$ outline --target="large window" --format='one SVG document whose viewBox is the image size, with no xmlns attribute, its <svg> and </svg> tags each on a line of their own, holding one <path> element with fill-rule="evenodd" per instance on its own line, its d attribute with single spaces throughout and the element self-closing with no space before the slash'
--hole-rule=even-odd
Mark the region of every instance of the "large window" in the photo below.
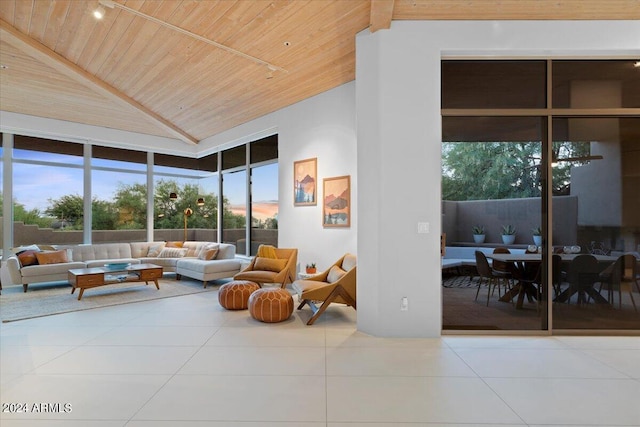
<svg viewBox="0 0 640 427">
<path fill-rule="evenodd" d="M 136 151 L 94 146 L 92 150 L 91 168 L 92 220 L 92 242 L 97 243 L 107 241 L 130 241 L 135 240 L 146 241 L 147 203 L 147 191 L 146 178 L 147 168 L 146 153 Z"/>
<path fill-rule="evenodd" d="M 278 145 L 277 134 L 251 143 L 222 152 L 222 185 L 224 209 L 222 214 L 223 220 L 223 241 L 236 245 L 236 253 L 244 255 L 255 255 L 260 244 L 278 245 L 277 229 L 278 183 Z M 247 173 L 251 173 L 250 180 L 247 180 Z"/>
<path fill-rule="evenodd" d="M 9 153 L 0 145 L 0 159 L 10 156 L 13 172 L 10 182 L 13 191 L 14 235 L 12 245 L 31 244 L 67 244 L 154 240 L 177 241 L 188 240 L 229 242 L 237 246 L 237 254 L 253 255 L 261 243 L 277 245 L 278 161 L 277 134 L 200 158 L 193 158 L 92 145 L 56 141 L 16 135 Z M 8 201 L 0 199 L 0 206 Z"/>
<path fill-rule="evenodd" d="M 442 62 L 442 194 L 443 230 L 449 247 L 443 261 L 443 328 L 474 330 L 554 330 L 596 329 L 619 330 L 640 329 L 640 284 L 637 279 L 640 268 L 640 208 L 637 188 L 640 184 L 640 71 L 631 60 L 603 61 L 538 60 L 496 61 L 451 61 Z M 501 234 L 509 225 L 516 238 L 507 242 Z M 476 258 L 476 251 L 483 252 L 487 265 Z M 451 257 L 462 259 L 456 264 Z"/>
<path fill-rule="evenodd" d="M 218 241 L 217 230 L 218 206 L 218 192 L 217 153 L 198 159 L 193 159 L 159 154 L 154 156 L 154 235 L 156 240 L 178 241 L 187 240 Z"/>
<path fill-rule="evenodd" d="M 43 140 L 36 138 L 15 136 L 14 140 L 13 161 L 14 246 L 35 243 L 60 244 L 83 243 L 83 196 L 84 192 L 83 165 L 83 145 L 56 141 Z M 52 229 L 45 237 L 38 234 L 38 229 Z M 35 225 L 38 227 L 25 227 L 25 225 Z"/>
</svg>

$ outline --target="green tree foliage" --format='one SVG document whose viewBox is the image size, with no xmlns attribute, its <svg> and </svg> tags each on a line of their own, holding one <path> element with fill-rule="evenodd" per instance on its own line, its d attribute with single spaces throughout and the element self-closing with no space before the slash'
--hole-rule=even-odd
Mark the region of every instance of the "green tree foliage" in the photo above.
<svg viewBox="0 0 640 427">
<path fill-rule="evenodd" d="M 45 211 L 45 213 L 54 217 L 61 221 L 65 220 L 71 223 L 75 227 L 82 226 L 83 213 L 84 209 L 83 208 L 84 204 L 82 196 L 77 195 L 65 195 L 56 200 L 48 199 L 50 205 Z"/>
<path fill-rule="evenodd" d="M 118 223 L 119 213 L 114 203 L 94 199 L 92 202 L 92 228 L 95 230 L 114 230 L 118 228 Z"/>
<path fill-rule="evenodd" d="M 155 185 L 154 202 L 154 228 L 159 229 L 180 229 L 184 227 L 185 209 L 190 208 L 195 212 L 188 219 L 187 224 L 188 228 L 217 229 L 217 196 L 209 194 L 200 194 L 198 186 L 191 184 L 180 185 L 173 180 L 161 180 Z M 146 186 L 141 184 L 124 185 L 120 184 L 111 201 L 92 199 L 92 229 L 97 230 L 142 229 L 146 227 L 147 212 L 146 208 L 147 192 Z M 82 197 L 78 195 L 65 195 L 57 199 L 49 199 L 49 205 L 44 214 L 35 209 L 27 212 L 22 204 L 14 203 L 14 220 L 37 225 L 43 228 L 50 228 L 54 222 L 64 220 L 73 224 L 66 229 L 82 229 L 84 214 L 83 210 L 84 204 Z M 242 228 L 246 226 L 246 217 L 231 212 L 228 200 L 224 199 L 225 228 Z M 172 191 L 180 196 L 174 202 L 168 198 Z M 204 206 L 198 206 L 196 202 L 201 196 L 204 200 Z M 0 193 L 0 210 L 2 206 L 2 197 Z"/>
<path fill-rule="evenodd" d="M 217 207 L 218 197 L 210 194 L 200 194 L 197 185 L 187 184 L 180 188 L 176 182 L 168 180 L 161 180 L 156 183 L 154 198 L 154 204 L 156 215 L 153 226 L 157 229 L 178 229 L 184 227 L 184 210 L 190 207 L 194 213 L 188 219 L 187 224 L 187 228 L 196 228 L 213 229 L 217 228 Z M 172 191 L 179 195 L 178 199 L 174 201 L 169 200 L 169 195 Z M 197 206 L 197 201 L 200 196 L 204 199 L 204 206 Z"/>
<path fill-rule="evenodd" d="M 537 142 L 519 142 L 515 143 L 497 142 L 452 143 L 447 142 L 443 144 L 442 157 L 442 200 L 479 200 L 540 197 L 542 188 L 541 161 L 541 144 Z M 554 195 L 562 195 L 569 194 L 570 184 L 570 168 L 581 162 L 561 162 L 553 168 L 552 190 Z M 580 143 L 559 142 L 554 144 L 554 156 L 558 158 L 575 157 L 588 154 L 588 144 Z"/>
<path fill-rule="evenodd" d="M 146 185 L 137 183 L 130 185 L 119 184 L 114 197 L 114 205 L 118 212 L 118 229 L 145 229 L 147 214 L 146 210 L 147 202 L 147 190 Z"/>
<path fill-rule="evenodd" d="M 14 201 L 13 204 L 13 209 L 14 221 L 24 222 L 26 224 L 32 224 L 37 225 L 42 228 L 46 228 L 50 227 L 55 218 L 44 216 L 38 209 L 26 210 L 25 206 Z M 2 216 L 3 206 L 3 196 L 0 192 L 0 217 Z"/>
</svg>

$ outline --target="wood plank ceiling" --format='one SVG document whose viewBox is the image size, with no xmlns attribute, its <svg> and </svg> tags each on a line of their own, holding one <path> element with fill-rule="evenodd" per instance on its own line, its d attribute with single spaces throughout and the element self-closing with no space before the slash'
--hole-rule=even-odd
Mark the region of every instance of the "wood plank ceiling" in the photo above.
<svg viewBox="0 0 640 427">
<path fill-rule="evenodd" d="M 91 15 L 99 0 L 0 0 L 0 110 L 180 139 L 191 144 L 251 120 L 353 80 L 355 75 L 355 34 L 369 27 L 373 31 L 388 27 L 391 19 L 640 19 L 640 0 L 257 0 L 115 0 L 121 5 L 272 64 L 272 68 L 204 42 L 118 7 L 106 9 L 105 19 L 97 20 Z"/>
</svg>

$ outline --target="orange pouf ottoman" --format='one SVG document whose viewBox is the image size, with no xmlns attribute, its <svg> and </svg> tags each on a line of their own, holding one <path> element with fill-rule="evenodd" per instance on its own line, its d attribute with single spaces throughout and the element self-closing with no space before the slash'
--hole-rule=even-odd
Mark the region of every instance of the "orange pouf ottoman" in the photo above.
<svg viewBox="0 0 640 427">
<path fill-rule="evenodd" d="M 293 298 L 286 290 L 279 288 L 262 288 L 251 294 L 249 298 L 249 312 L 254 319 L 264 322 L 271 323 L 280 322 L 288 319 L 291 315 L 293 311 Z"/>
<path fill-rule="evenodd" d="M 260 286 L 256 283 L 249 281 L 239 280 L 237 281 L 232 281 L 221 286 L 218 292 L 218 299 L 221 306 L 229 310 L 243 310 L 248 308 L 248 301 L 251 294 L 260 289 Z"/>
</svg>

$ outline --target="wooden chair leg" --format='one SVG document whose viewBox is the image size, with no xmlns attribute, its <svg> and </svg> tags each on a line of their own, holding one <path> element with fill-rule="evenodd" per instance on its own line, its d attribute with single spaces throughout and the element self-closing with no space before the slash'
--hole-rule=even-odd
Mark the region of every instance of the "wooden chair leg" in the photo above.
<svg viewBox="0 0 640 427">
<path fill-rule="evenodd" d="M 341 297 L 346 301 L 347 305 L 354 307 L 356 310 L 356 301 L 346 292 L 342 286 L 336 286 L 323 303 L 320 307 L 316 307 L 314 304 L 307 300 L 304 300 L 303 305 L 307 302 L 314 313 L 307 323 L 307 325 L 312 325 L 317 319 L 320 315 L 322 315 L 329 305 L 339 297 Z"/>
</svg>

